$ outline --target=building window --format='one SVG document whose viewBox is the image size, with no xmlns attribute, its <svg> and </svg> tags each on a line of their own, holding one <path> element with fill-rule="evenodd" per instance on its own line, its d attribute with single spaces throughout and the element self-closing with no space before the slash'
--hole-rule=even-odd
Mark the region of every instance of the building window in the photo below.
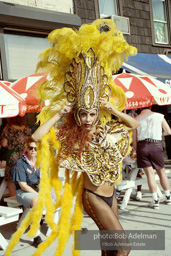
<svg viewBox="0 0 171 256">
<path fill-rule="evenodd" d="M 118 11 L 117 0 L 99 0 L 99 1 L 100 17 L 102 18 L 113 15 L 118 15 Z"/>
<path fill-rule="evenodd" d="M 4 35 L 5 47 L 7 63 L 8 77 L 9 80 L 15 80 L 35 73 L 36 67 L 36 63 L 37 65 L 39 55 L 41 51 L 47 48 L 49 48 L 48 40 L 45 38 L 23 35 L 9 34 L 5 33 Z"/>
<path fill-rule="evenodd" d="M 0 71 L 0 75 L 4 80 L 8 80 L 13 81 L 19 78 L 35 73 L 36 65 L 38 61 L 38 57 L 41 51 L 46 48 L 50 47 L 46 38 L 49 33 L 53 30 L 58 28 L 67 27 L 72 27 L 76 28 L 81 25 L 81 18 L 77 15 L 68 13 L 52 11 L 45 9 L 41 8 L 29 7 L 28 6 L 8 3 L 0 1 L 0 64 L 1 66 Z M 67 2 L 72 3 L 72 0 L 67 0 Z"/>
<path fill-rule="evenodd" d="M 166 6 L 166 1 L 164 0 L 152 0 L 153 19 L 154 28 L 155 42 L 155 43 L 164 44 L 168 44 L 168 27 L 167 23 Z"/>
</svg>

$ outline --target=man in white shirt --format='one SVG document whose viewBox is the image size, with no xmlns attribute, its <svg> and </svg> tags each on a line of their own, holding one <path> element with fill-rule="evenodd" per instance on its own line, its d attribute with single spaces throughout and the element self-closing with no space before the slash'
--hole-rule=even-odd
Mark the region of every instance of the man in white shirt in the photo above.
<svg viewBox="0 0 171 256">
<path fill-rule="evenodd" d="M 139 168 L 143 168 L 146 174 L 148 182 L 149 189 L 152 195 L 153 199 L 150 206 L 155 209 L 159 209 L 159 202 L 157 194 L 157 184 L 156 184 L 154 171 L 155 169 L 160 179 L 160 183 L 165 193 L 166 199 L 166 203 L 171 205 L 170 189 L 169 182 L 168 178 L 165 172 L 164 163 L 164 158 L 162 142 L 162 135 L 166 136 L 167 135 L 171 135 L 171 130 L 163 115 L 159 113 L 152 112 L 150 108 L 144 108 L 141 112 L 136 118 L 140 125 L 137 129 L 137 164 Z"/>
</svg>

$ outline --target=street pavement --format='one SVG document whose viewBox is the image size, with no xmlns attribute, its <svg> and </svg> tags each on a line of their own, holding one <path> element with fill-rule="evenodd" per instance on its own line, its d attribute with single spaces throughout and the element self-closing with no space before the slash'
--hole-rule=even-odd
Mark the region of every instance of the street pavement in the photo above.
<svg viewBox="0 0 171 256">
<path fill-rule="evenodd" d="M 165 249 L 161 250 L 155 249 L 157 245 L 155 240 L 152 240 L 151 245 L 153 250 L 142 250 L 142 247 L 138 250 L 132 250 L 129 256 L 170 256 L 171 250 L 171 206 L 167 205 L 164 201 L 164 197 L 160 199 L 160 206 L 159 210 L 155 210 L 149 207 L 149 204 L 151 200 L 151 196 L 149 192 L 147 184 L 142 187 L 143 196 L 141 201 L 130 200 L 126 209 L 124 210 L 119 210 L 119 219 L 124 229 L 125 230 L 144 231 L 149 230 L 150 232 L 154 231 L 163 230 L 165 233 Z M 18 244 L 12 252 L 12 256 L 29 256 L 33 254 L 36 249 L 31 245 L 32 243 L 31 239 L 27 237 L 27 234 L 24 234 Z M 9 240 L 11 236 L 16 230 L 17 222 L 2 226 L 1 227 L 1 231 L 5 238 Z M 82 228 L 86 228 L 89 230 L 97 230 L 97 228 L 93 221 L 85 214 L 83 219 Z M 81 250 L 81 256 L 100 256 L 101 254 L 100 250 Z M 52 256 L 55 254 L 55 250 L 57 246 L 57 242 L 56 241 L 41 255 L 46 256 Z M 72 237 L 70 237 L 63 255 L 66 256 L 72 256 Z M 165 168 L 170 171 L 168 175 L 170 183 L 171 185 L 171 165 L 171 161 L 167 160 Z M 44 241 L 47 228 L 46 223 L 42 225 L 41 236 Z M 118 201 L 118 206 L 119 206 L 123 196 L 123 191 Z M 0 256 L 4 255 L 4 251 L 0 248 Z"/>
</svg>

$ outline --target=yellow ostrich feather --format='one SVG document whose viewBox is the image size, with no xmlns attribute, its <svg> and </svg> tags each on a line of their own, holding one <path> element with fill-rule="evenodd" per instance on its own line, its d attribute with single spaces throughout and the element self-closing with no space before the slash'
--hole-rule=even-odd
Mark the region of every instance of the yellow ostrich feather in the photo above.
<svg viewBox="0 0 171 256">
<path fill-rule="evenodd" d="M 19 229 L 13 234 L 11 239 L 9 243 L 5 252 L 4 256 L 11 256 L 11 253 L 12 251 L 15 247 L 19 241 L 20 238 L 23 234 L 29 225 L 31 223 L 32 219 L 31 217 L 33 212 L 34 212 L 34 209 L 31 209 L 29 213 L 22 222 Z"/>
<path fill-rule="evenodd" d="M 27 235 L 32 237 L 35 236 L 36 233 L 39 227 L 40 227 L 39 222 L 42 216 L 43 209 L 45 206 L 45 193 L 47 196 L 48 192 L 50 194 L 51 192 L 49 188 L 49 182 L 48 176 L 49 172 L 46 170 L 49 170 L 49 156 L 50 158 L 49 149 L 49 145 L 47 142 L 48 134 L 43 137 L 42 142 L 41 152 L 42 156 L 41 171 L 41 178 L 39 186 L 40 186 L 40 190 L 39 192 L 37 206 L 36 204 L 34 215 L 35 213 L 35 216 L 31 225 L 30 229 Z"/>
<path fill-rule="evenodd" d="M 70 234 L 69 233 L 70 230 L 69 229 L 70 226 L 69 221 L 71 215 L 71 211 L 73 196 L 70 182 L 69 175 L 69 170 L 66 170 L 66 179 L 64 187 L 64 193 L 62 198 L 61 209 L 61 215 L 59 221 L 59 228 L 60 232 L 58 234 L 58 245 L 55 255 L 62 255 L 63 253 Z"/>
<path fill-rule="evenodd" d="M 130 46 L 126 41 L 122 33 L 116 29 L 115 23 L 111 20 L 104 19 L 106 20 L 97 20 L 90 24 L 85 24 L 75 31 L 70 28 L 64 28 L 55 30 L 50 33 L 48 38 L 53 48 L 46 49 L 40 56 L 40 60 L 37 66 L 37 71 L 42 71 L 49 74 L 47 79 L 38 89 L 38 93 L 41 100 L 50 100 L 50 104 L 42 111 L 48 113 L 49 118 L 53 114 L 53 110 L 60 111 L 60 110 L 66 102 L 66 95 L 64 91 L 63 86 L 65 79 L 65 73 L 68 69 L 69 65 L 72 61 L 72 59 L 77 57 L 80 52 L 85 53 L 91 46 L 104 69 L 105 74 L 107 74 L 109 81 L 112 81 L 112 72 L 117 72 L 122 65 L 124 60 L 128 58 L 129 55 L 135 55 L 137 51 L 135 47 Z M 112 91 L 111 95 L 117 102 L 121 100 L 116 90 L 120 91 L 119 87 Z M 107 113 L 101 112 L 101 117 L 104 121 Z M 103 26 L 108 26 L 108 33 L 102 30 Z M 122 106 L 119 104 L 119 110 L 124 108 L 124 101 L 122 101 Z M 40 119 L 42 119 L 42 112 L 40 115 Z"/>
<path fill-rule="evenodd" d="M 71 231 L 73 235 L 73 240 L 72 251 L 72 255 L 75 256 L 79 256 L 81 251 L 75 250 L 75 231 L 77 230 L 81 230 L 81 225 L 83 216 L 82 209 L 83 208 L 82 204 L 82 200 L 83 184 L 83 175 L 81 174 L 78 188 L 78 193 L 76 199 L 75 207 L 75 211 L 72 217 L 71 222 Z"/>
</svg>

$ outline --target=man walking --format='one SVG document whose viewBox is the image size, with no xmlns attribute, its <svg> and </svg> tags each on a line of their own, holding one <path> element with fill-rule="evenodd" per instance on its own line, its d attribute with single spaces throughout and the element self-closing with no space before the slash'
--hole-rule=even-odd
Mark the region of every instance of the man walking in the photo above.
<svg viewBox="0 0 171 256">
<path fill-rule="evenodd" d="M 155 169 L 160 179 L 160 183 L 164 191 L 166 199 L 166 203 L 171 205 L 170 190 L 169 181 L 167 176 L 165 172 L 164 163 L 164 158 L 162 142 L 162 135 L 166 136 L 167 135 L 171 135 L 171 130 L 163 115 L 159 113 L 152 112 L 150 108 L 144 108 L 141 112 L 136 118 L 140 125 L 137 129 L 137 162 L 138 168 L 143 168 L 146 174 L 148 183 L 149 189 L 152 195 L 152 201 L 150 205 L 153 209 L 159 209 L 159 200 L 157 194 L 157 185 L 155 179 L 155 175 L 154 171 Z"/>
</svg>

